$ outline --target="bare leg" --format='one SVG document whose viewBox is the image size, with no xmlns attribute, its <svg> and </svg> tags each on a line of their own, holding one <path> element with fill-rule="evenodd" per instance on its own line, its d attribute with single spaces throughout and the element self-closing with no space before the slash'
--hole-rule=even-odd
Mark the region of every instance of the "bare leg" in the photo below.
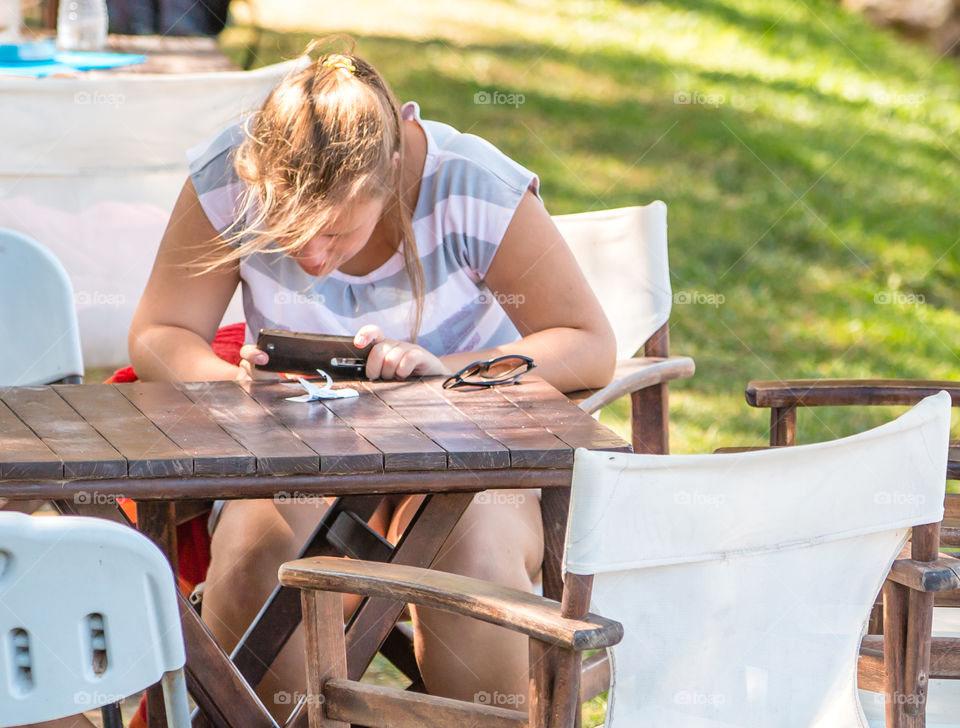
<svg viewBox="0 0 960 728">
<path fill-rule="evenodd" d="M 501 707 L 524 710 L 528 681 L 528 641 L 526 636 L 483 622 L 434 610 L 411 607 L 416 639 L 416 654 L 427 689 L 433 694 L 471 701 L 487 702 Z M 531 592 L 532 584 L 541 567 L 543 555 L 542 523 L 539 500 L 534 491 L 488 491 L 477 496 L 447 539 L 434 564 L 435 569 L 486 580 Z M 418 506 L 421 497 L 410 497 L 396 510 L 389 534 L 393 541 L 407 524 Z"/>
<path fill-rule="evenodd" d="M 224 508 L 212 539 L 210 564 L 207 574 L 201 617 L 222 647 L 229 653 L 235 646 L 277 584 L 277 570 L 280 564 L 296 557 L 327 506 L 310 503 L 277 505 L 271 500 L 230 501 Z M 304 644 L 302 629 L 298 629 L 282 650 L 257 689 L 262 702 L 280 723 L 293 707 L 292 695 L 304 692 L 305 682 Z"/>
<path fill-rule="evenodd" d="M 277 570 L 283 562 L 296 558 L 327 509 L 329 502 L 288 503 L 277 504 L 270 500 L 230 501 L 224 508 L 213 536 L 202 609 L 202 618 L 222 647 L 228 652 L 233 649 L 277 584 Z M 305 691 L 305 646 L 302 627 L 292 635 L 257 688 L 257 692 L 266 707 L 282 725 L 296 701 L 293 696 Z M 359 597 L 348 595 L 344 600 L 345 613 L 350 614 L 359 602 Z M 379 511 L 370 524 L 385 532 L 386 517 Z"/>
</svg>

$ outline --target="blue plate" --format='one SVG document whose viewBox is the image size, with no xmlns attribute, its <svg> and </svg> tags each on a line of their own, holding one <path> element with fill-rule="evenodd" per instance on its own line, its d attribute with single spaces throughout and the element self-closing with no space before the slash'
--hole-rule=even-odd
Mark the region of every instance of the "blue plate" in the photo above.
<svg viewBox="0 0 960 728">
<path fill-rule="evenodd" d="M 56 50 L 56 42 L 51 40 L 31 42 L 25 42 L 14 44 L 0 44 L 0 63 L 35 63 L 47 61 L 53 61 Z"/>
</svg>

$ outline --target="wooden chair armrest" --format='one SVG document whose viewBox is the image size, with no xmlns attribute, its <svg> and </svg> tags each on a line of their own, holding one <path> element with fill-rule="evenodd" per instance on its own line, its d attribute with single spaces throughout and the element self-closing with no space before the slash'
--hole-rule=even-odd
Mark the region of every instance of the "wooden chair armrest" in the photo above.
<svg viewBox="0 0 960 728">
<path fill-rule="evenodd" d="M 946 476 L 948 480 L 960 480 L 960 441 L 952 440 L 949 447 Z M 773 446 L 730 447 L 722 447 L 714 450 L 714 454 L 725 454 L 743 452 L 748 452 L 780 447 L 785 447 L 780 445 Z M 947 493 L 947 505 L 951 502 L 951 494 Z"/>
<path fill-rule="evenodd" d="M 582 620 L 561 617 L 561 603 L 541 597 L 476 579 L 417 567 L 330 557 L 313 557 L 287 562 L 279 568 L 279 583 L 289 587 L 357 594 L 400 601 L 468 616 L 512 629 L 542 641 L 575 650 L 602 648 L 618 643 L 623 637 L 621 623 L 588 613 Z"/>
<path fill-rule="evenodd" d="M 856 405 L 913 405 L 925 397 L 943 390 L 950 392 L 954 406 L 960 406 L 960 382 L 949 381 L 899 379 L 799 379 L 778 381 L 752 381 L 747 384 L 745 395 L 749 405 L 756 407 L 825 406 Z"/>
<path fill-rule="evenodd" d="M 888 578 L 915 591 L 922 592 L 934 592 L 949 591 L 960 589 L 960 559 L 947 556 L 942 556 L 935 561 L 929 562 L 918 561 L 911 559 L 899 559 L 894 562 L 890 572 Z"/>
<path fill-rule="evenodd" d="M 585 390 L 569 393 L 567 396 L 585 411 L 590 414 L 628 394 L 669 380 L 692 377 L 695 371 L 695 364 L 692 358 L 681 356 L 668 357 L 637 357 L 618 361 L 613 381 L 605 387 L 595 390 Z"/>
</svg>

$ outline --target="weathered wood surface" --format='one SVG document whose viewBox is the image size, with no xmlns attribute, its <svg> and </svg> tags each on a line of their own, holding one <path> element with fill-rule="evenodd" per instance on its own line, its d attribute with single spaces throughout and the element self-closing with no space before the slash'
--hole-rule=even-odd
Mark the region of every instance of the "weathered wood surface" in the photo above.
<svg viewBox="0 0 960 728">
<path fill-rule="evenodd" d="M 285 490 L 303 485 L 305 493 L 400 492 L 567 486 L 575 447 L 626 451 L 630 446 L 542 380 L 532 376 L 519 384 L 487 390 L 442 391 L 439 379 L 404 382 L 351 383 L 361 390 L 360 398 L 300 403 L 285 400 L 298 389 L 278 383 L 142 383 L 8 388 L 0 394 L 0 496 L 19 499 L 70 498 L 79 494 L 81 477 L 103 497 L 122 495 L 138 499 L 194 500 L 270 496 L 278 482 L 262 476 L 284 476 Z"/>
<path fill-rule="evenodd" d="M 333 679 L 326 683 L 323 696 L 327 714 L 339 722 L 326 723 L 321 725 L 380 725 L 384 715 L 390 715 L 390 725 L 394 728 L 463 728 L 482 725 L 486 728 L 525 728 L 527 724 L 527 713 L 478 703 L 471 704 L 445 698 L 407 692 L 370 684 L 347 680 Z"/>
<path fill-rule="evenodd" d="M 942 390 L 948 391 L 953 399 L 954 406 L 960 405 L 960 382 L 952 381 L 898 379 L 809 379 L 811 380 L 753 381 L 749 382 L 746 389 L 746 399 L 751 406 L 763 407 L 866 405 L 913 405 L 925 397 L 935 394 Z"/>
<path fill-rule="evenodd" d="M 472 578 L 410 566 L 356 561 L 325 557 L 316 557 L 286 563 L 280 570 L 280 580 L 283 585 L 306 589 L 321 589 L 396 600 L 471 616 L 496 624 L 510 627 L 544 642 L 582 650 L 608 646 L 617 643 L 622 636 L 622 626 L 617 622 L 592 614 L 576 618 L 562 616 L 561 605 L 554 601 Z"/>
<path fill-rule="evenodd" d="M 320 401 L 307 404 L 288 401 L 287 397 L 300 393 L 298 389 L 282 383 L 254 383 L 243 386 L 250 396 L 287 428 L 296 433 L 303 442 L 319 455 L 321 473 L 379 472 L 383 470 L 384 454 Z"/>
<path fill-rule="evenodd" d="M 198 475 L 251 474 L 256 472 L 256 458 L 227 433 L 182 392 L 164 382 L 137 382 L 113 385 L 119 392 L 185 453 L 193 458 L 193 474 Z"/>
<path fill-rule="evenodd" d="M 393 555 L 394 563 L 428 565 L 476 491 L 495 488 L 544 488 L 551 515 L 560 514 L 569 489 L 574 447 L 629 450 L 629 446 L 543 381 L 533 378 L 518 385 L 482 391 L 444 392 L 436 380 L 399 383 L 361 383 L 361 398 L 297 404 L 285 401 L 297 389 L 280 384 L 193 383 L 183 384 L 146 383 L 11 388 L 0 392 L 0 497 L 64 499 L 127 496 L 143 503 L 143 526 L 170 556 L 175 552 L 175 503 L 221 498 L 360 495 L 432 493 Z M 184 623 L 188 654 L 188 682 L 201 711 L 194 719 L 195 726 L 275 725 L 249 687 L 296 623 L 285 607 L 246 636 L 267 634 L 268 640 L 244 642 L 233 665 L 184 601 Z M 388 598 L 365 599 L 346 630 L 347 677 L 358 677 L 386 639 L 403 604 Z M 364 537 L 359 521 L 342 516 L 326 538 L 339 551 L 349 541 L 369 552 L 387 554 L 384 544 Z M 555 550 L 562 548 L 562 528 L 550 534 Z"/>
<path fill-rule="evenodd" d="M 200 382 L 176 384 L 205 414 L 256 457 L 257 474 L 284 475 L 319 472 L 319 456 L 291 431 L 278 421 L 238 385 L 232 382 Z"/>
<path fill-rule="evenodd" d="M 324 684 L 331 679 L 346 680 L 347 672 L 345 649 L 342 599 L 339 594 L 308 590 L 301 593 L 305 633 L 307 672 L 307 707 L 310 725 L 328 728 L 350 728 L 350 723 L 334 720 L 324 720 L 330 708 L 324 705 L 321 699 Z"/>
<path fill-rule="evenodd" d="M 60 478 L 63 473 L 63 464 L 60 458 L 4 404 L 0 401 L 0 448 L 8 454 L 0 465 L 0 477 L 14 479 L 27 478 L 50 479 Z"/>
<path fill-rule="evenodd" d="M 24 422 L 63 463 L 63 477 L 68 478 L 124 478 L 127 474 L 127 460 L 78 413 L 51 387 L 11 387 L 1 391 L 0 398 L 6 406 Z M 17 448 L 0 442 L 0 463 L 17 458 Z M 38 479 L 33 474 L 29 479 Z"/>
</svg>

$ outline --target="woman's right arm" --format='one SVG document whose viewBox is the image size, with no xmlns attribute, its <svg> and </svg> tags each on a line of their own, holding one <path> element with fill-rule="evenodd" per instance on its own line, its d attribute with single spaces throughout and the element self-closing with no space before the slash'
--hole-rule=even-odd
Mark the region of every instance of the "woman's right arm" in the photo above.
<svg viewBox="0 0 960 728">
<path fill-rule="evenodd" d="M 165 232 L 149 279 L 132 321 L 128 342 L 131 362 L 140 380 L 194 381 L 207 380 L 232 380 L 244 377 L 241 369 L 220 359 L 209 346 L 240 280 L 238 262 L 234 262 L 200 274 L 196 262 L 228 251 L 200 205 L 192 181 L 188 178 L 177 201 Z"/>
</svg>

